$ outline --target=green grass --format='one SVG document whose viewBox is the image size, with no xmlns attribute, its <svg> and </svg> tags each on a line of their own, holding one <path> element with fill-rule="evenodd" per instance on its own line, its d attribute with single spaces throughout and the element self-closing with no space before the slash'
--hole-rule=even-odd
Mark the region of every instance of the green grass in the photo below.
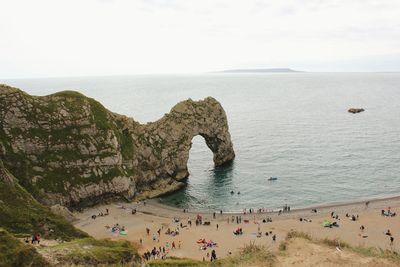
<svg viewBox="0 0 400 267">
<path fill-rule="evenodd" d="M 267 248 L 263 246 L 259 245 L 255 245 L 254 242 L 246 245 L 240 250 L 239 254 L 235 256 L 229 257 L 223 260 L 223 266 L 260 266 L 269 267 L 274 265 L 275 261 L 275 255 Z"/>
<path fill-rule="evenodd" d="M 17 183 L 10 184 L 0 180 L 0 227 L 2 227 L 12 234 L 21 236 L 39 233 L 46 238 L 55 239 L 70 240 L 75 238 L 86 237 L 89 235 L 75 228 L 61 216 L 53 214 L 50 209 L 42 205 L 38 202 L 24 189 Z"/>
<path fill-rule="evenodd" d="M 87 98 L 84 95 L 76 91 L 69 90 L 65 90 L 65 91 L 56 92 L 56 93 L 49 95 L 49 97 L 54 96 L 60 97 L 73 98 Z"/>
<path fill-rule="evenodd" d="M 205 262 L 184 258 L 180 258 L 172 257 L 165 260 L 153 260 L 148 262 L 148 266 L 151 267 L 183 267 L 210 266 L 220 266 L 220 264 L 215 263 L 213 264 L 209 262 Z"/>
<path fill-rule="evenodd" d="M 312 238 L 309 234 L 303 232 L 291 231 L 287 234 L 286 240 L 281 243 L 279 248 L 281 251 L 285 251 L 287 247 L 287 243 L 290 239 L 297 238 L 302 238 L 310 241 L 316 244 L 322 245 L 334 248 L 338 247 L 345 250 L 367 257 L 378 258 L 386 259 L 394 262 L 400 265 L 400 254 L 396 251 L 372 247 L 353 246 L 337 238 L 333 239 L 326 238 L 322 239 L 316 239 Z"/>
<path fill-rule="evenodd" d="M 110 121 L 108 120 L 107 111 L 99 102 L 93 99 L 89 98 L 88 98 L 93 116 L 94 122 L 98 128 L 104 130 L 111 129 L 112 127 Z"/>
<path fill-rule="evenodd" d="M 279 251 L 284 252 L 286 251 L 288 246 L 288 241 L 289 243 L 290 239 L 296 238 L 300 238 L 305 239 L 309 241 L 312 241 L 312 237 L 308 233 L 293 231 L 289 231 L 284 241 L 282 241 L 279 245 Z"/>
<path fill-rule="evenodd" d="M 239 266 L 258 266 L 269 267 L 274 265 L 275 261 L 275 256 L 270 250 L 263 246 L 257 245 L 251 243 L 246 245 L 240 250 L 238 254 L 222 259 L 218 260 L 215 262 L 205 261 L 201 261 L 183 258 L 178 258 L 172 257 L 166 260 L 153 260 L 148 262 L 148 265 L 152 267 L 186 266 L 190 267 L 201 266 L 205 266 L 209 267 L 216 266 L 230 267 Z"/>
<path fill-rule="evenodd" d="M 43 267 L 50 266 L 46 260 L 38 253 L 34 247 L 25 244 L 20 241 L 3 229 L 0 228 L 0 267 L 19 266 Z"/>
<path fill-rule="evenodd" d="M 121 145 L 121 152 L 123 159 L 127 160 L 129 159 L 133 159 L 134 153 L 134 147 L 133 140 L 128 131 L 129 130 L 125 130 L 120 134 L 116 136 L 119 136 L 119 140 Z"/>
<path fill-rule="evenodd" d="M 83 238 L 85 239 L 74 240 L 74 241 L 62 243 L 58 245 L 50 247 L 40 248 L 40 252 L 49 255 L 56 261 L 63 262 L 64 264 L 89 266 L 106 265 L 122 265 L 130 263 L 137 264 L 141 260 L 135 248 L 127 241 L 112 241 L 107 239 L 97 240 L 90 238 Z"/>
</svg>

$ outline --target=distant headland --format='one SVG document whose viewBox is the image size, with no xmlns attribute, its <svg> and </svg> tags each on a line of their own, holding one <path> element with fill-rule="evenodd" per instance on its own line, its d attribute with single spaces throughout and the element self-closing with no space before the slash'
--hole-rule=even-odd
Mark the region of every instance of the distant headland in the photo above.
<svg viewBox="0 0 400 267">
<path fill-rule="evenodd" d="M 216 73 L 294 73 L 301 72 L 303 71 L 299 71 L 288 68 L 269 68 L 267 69 L 261 68 L 257 69 L 232 69 L 228 70 L 216 71 Z"/>
</svg>

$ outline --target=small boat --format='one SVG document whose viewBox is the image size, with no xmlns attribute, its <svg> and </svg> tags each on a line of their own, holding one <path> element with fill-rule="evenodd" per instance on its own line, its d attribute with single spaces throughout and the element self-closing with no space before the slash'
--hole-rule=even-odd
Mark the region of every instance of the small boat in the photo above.
<svg viewBox="0 0 400 267">
<path fill-rule="evenodd" d="M 276 177 L 271 177 L 267 180 L 270 181 L 274 181 L 279 179 Z"/>
</svg>

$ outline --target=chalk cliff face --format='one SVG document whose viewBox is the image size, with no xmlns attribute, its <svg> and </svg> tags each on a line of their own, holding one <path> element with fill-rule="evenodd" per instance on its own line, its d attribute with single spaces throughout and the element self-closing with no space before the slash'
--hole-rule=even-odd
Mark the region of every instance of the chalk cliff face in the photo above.
<svg viewBox="0 0 400 267">
<path fill-rule="evenodd" d="M 179 103 L 167 114 L 155 123 L 141 124 L 128 117 L 108 111 L 100 103 L 77 92 L 66 91 L 43 97 L 31 96 L 16 88 L 0 85 L 0 156 L 6 168 L 19 179 L 19 183 L 41 202 L 50 205 L 59 204 L 77 208 L 96 203 L 105 198 L 116 197 L 128 199 L 152 197 L 181 188 L 184 184 L 184 179 L 188 177 L 187 163 L 192 138 L 197 135 L 203 136 L 208 146 L 214 154 L 214 165 L 221 165 L 230 161 L 235 157 L 229 132 L 226 115 L 220 104 L 214 99 L 209 97 L 201 101 L 187 100 Z"/>
</svg>

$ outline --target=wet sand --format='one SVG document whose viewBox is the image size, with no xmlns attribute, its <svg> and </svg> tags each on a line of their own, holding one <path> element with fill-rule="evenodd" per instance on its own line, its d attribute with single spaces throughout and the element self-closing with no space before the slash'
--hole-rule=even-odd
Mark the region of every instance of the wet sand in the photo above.
<svg viewBox="0 0 400 267">
<path fill-rule="evenodd" d="M 75 214 L 78 219 L 74 226 L 87 232 L 95 238 L 125 239 L 138 244 L 140 254 L 155 247 L 162 247 L 175 241 L 176 249 L 170 249 L 168 255 L 202 260 L 212 249 L 200 250 L 197 241 L 203 238 L 217 243 L 216 252 L 219 258 L 227 256 L 250 242 L 267 246 L 272 250 L 277 250 L 280 243 L 290 230 L 294 230 L 309 233 L 315 238 L 337 238 L 355 246 L 378 247 L 384 249 L 400 250 L 400 216 L 390 217 L 381 216 L 381 210 L 390 207 L 392 212 L 400 211 L 400 196 L 391 198 L 371 200 L 367 208 L 364 202 L 338 204 L 313 207 L 317 209 L 317 213 L 312 213 L 311 208 L 294 210 L 280 215 L 276 212 L 245 214 L 241 213 L 221 214 L 216 210 L 216 219 L 211 212 L 197 212 L 193 210 L 184 213 L 183 210 L 161 204 L 155 199 L 140 203 L 119 203 L 97 206 Z M 112 227 L 117 223 L 127 229 L 128 234 L 124 236 L 112 233 L 106 226 Z M 210 226 L 202 225 L 196 226 L 195 221 L 197 213 L 210 222 Z M 339 224 L 339 227 L 328 228 L 320 225 L 325 219 Z M 179 228 L 179 234 L 174 237 L 164 234 L 169 227 L 172 231 Z M 104 212 L 109 208 L 109 216 L 98 216 L 95 220 L 90 217 Z M 394 242 L 391 246 L 389 236 L 384 234 L 389 228 L 394 238 Z M 232 233 L 238 227 L 243 228 L 243 235 L 237 236 Z M 350 215 L 360 215 L 356 222 L 345 216 L 346 212 Z M 333 210 L 339 216 L 339 220 L 332 219 L 330 215 Z M 261 221 L 268 217 L 272 218 L 272 222 L 265 223 Z M 236 216 L 242 216 L 242 223 L 236 223 Z M 301 222 L 298 218 L 304 218 L 313 222 Z M 257 237 L 258 228 L 263 233 L 261 237 Z M 193 222 L 191 227 L 187 224 L 188 218 Z M 272 234 L 276 234 L 276 242 L 272 240 Z M 188 227 L 180 228 L 179 226 L 181 222 Z M 134 208 L 138 211 L 135 215 L 131 214 Z M 150 234 L 146 235 L 146 228 L 150 228 Z M 157 229 L 161 229 L 161 236 L 157 234 Z M 174 218 L 179 218 L 179 223 L 174 222 Z M 365 227 L 364 231 L 359 230 L 361 225 Z M 273 232 L 266 237 L 265 232 Z M 154 233 L 157 241 L 152 241 Z M 230 221 L 234 215 L 235 221 Z"/>
</svg>

